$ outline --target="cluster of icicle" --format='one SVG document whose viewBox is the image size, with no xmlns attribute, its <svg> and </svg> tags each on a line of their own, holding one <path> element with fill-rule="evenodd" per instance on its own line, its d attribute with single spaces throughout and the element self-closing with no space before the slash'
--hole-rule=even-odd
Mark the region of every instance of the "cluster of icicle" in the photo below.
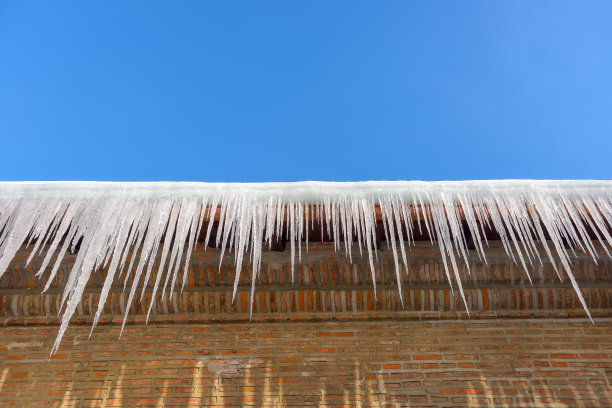
<svg viewBox="0 0 612 408">
<path fill-rule="evenodd" d="M 56 351 L 93 271 L 103 267 L 106 274 L 92 328 L 98 321 L 113 281 L 118 274 L 126 284 L 133 273 L 123 324 L 134 297 L 143 295 L 151 276 L 155 276 L 152 300 L 160 289 L 163 295 L 185 285 L 189 259 L 200 232 L 205 233 L 205 247 L 209 244 L 214 218 L 218 218 L 217 242 L 222 254 L 232 250 L 235 261 L 234 297 L 246 255 L 252 264 L 251 305 L 261 261 L 262 247 L 271 245 L 273 238 L 285 231 L 291 250 L 292 275 L 296 256 L 301 257 L 303 239 L 307 250 L 309 229 L 315 222 L 332 237 L 336 251 L 343 248 L 351 258 L 352 239 L 356 235 L 360 253 L 366 251 L 372 273 L 376 259 L 376 237 L 377 207 L 384 227 L 387 243 L 393 253 L 398 287 L 401 298 L 401 275 L 408 267 L 406 253 L 413 241 L 413 231 L 424 231 L 439 245 L 451 289 L 455 284 L 465 301 L 456 258 L 463 258 L 469 268 L 467 240 L 461 222 L 465 220 L 479 257 L 485 261 L 486 228 L 497 232 L 509 257 L 522 266 L 530 280 L 530 269 L 534 262 L 541 262 L 541 249 L 556 268 L 558 258 L 588 314 L 586 305 L 572 273 L 570 258 L 576 248 L 597 258 L 598 254 L 587 232 L 593 230 L 609 257 L 612 246 L 612 181 L 546 181 L 510 180 L 497 181 L 420 182 L 416 181 L 336 183 L 318 182 L 280 183 L 145 183 L 45 182 L 0 183 L 0 278 L 20 247 L 25 244 L 33 246 L 28 264 L 36 254 L 43 260 L 37 276 L 46 278 L 45 292 L 56 276 L 64 255 L 80 243 L 75 262 L 66 281 L 61 301 L 63 318 L 52 352 Z M 160 271 L 152 275 L 154 264 L 158 257 Z M 562 280 L 564 271 L 556 270 Z"/>
</svg>

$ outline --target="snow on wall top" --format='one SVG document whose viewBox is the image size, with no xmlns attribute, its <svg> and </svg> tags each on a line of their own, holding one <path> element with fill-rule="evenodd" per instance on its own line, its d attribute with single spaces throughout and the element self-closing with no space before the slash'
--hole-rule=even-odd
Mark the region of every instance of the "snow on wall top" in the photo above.
<svg viewBox="0 0 612 408">
<path fill-rule="evenodd" d="M 386 240 L 393 253 L 398 286 L 401 298 L 400 275 L 407 269 L 406 248 L 414 243 L 413 230 L 424 231 L 439 245 L 449 285 L 457 287 L 465 301 L 456 258 L 467 260 L 467 239 L 473 239 L 478 256 L 486 261 L 486 229 L 492 229 L 498 233 L 508 256 L 522 267 L 530 280 L 530 267 L 544 256 L 552 260 L 559 258 L 564 269 L 556 271 L 560 279 L 568 277 L 585 309 L 589 314 L 570 267 L 570 255 L 579 250 L 598 258 L 589 234 L 596 236 L 609 256 L 612 245 L 612 181 L 569 181 L 501 180 L 497 181 L 445 181 L 439 182 L 399 181 L 263 183 L 207 183 L 185 182 L 124 183 L 104 182 L 0 182 L 0 278 L 22 244 L 33 245 L 29 261 L 36 255 L 44 258 L 37 276 L 48 279 L 44 291 L 55 277 L 64 255 L 81 243 L 62 295 L 63 318 L 52 353 L 56 351 L 93 271 L 101 266 L 107 270 L 93 326 L 97 323 L 115 275 L 127 276 L 134 272 L 123 324 L 134 297 L 142 295 L 150 277 L 155 276 L 153 293 L 171 291 L 185 284 L 188 261 L 200 231 L 205 231 L 205 246 L 210 239 L 215 213 L 220 209 L 216 241 L 223 252 L 233 251 L 236 265 L 234 296 L 245 257 L 253 264 L 252 297 L 260 265 L 262 245 L 271 245 L 273 236 L 285 233 L 290 244 L 292 268 L 301 255 L 303 239 L 308 246 L 308 226 L 317 223 L 333 238 L 336 251 L 342 248 L 352 258 L 351 247 L 341 243 L 356 236 L 360 251 L 367 253 L 372 274 L 376 260 L 376 206 L 380 209 Z M 151 274 L 154 262 L 159 253 L 161 273 Z"/>
<path fill-rule="evenodd" d="M 89 197 L 98 195 L 111 196 L 147 195 L 151 197 L 197 196 L 219 193 L 241 193 L 259 197 L 266 197 L 270 195 L 278 195 L 286 199 L 300 199 L 306 202 L 311 200 L 316 201 L 327 195 L 372 196 L 391 193 L 399 194 L 430 193 L 441 192 L 483 194 L 494 192 L 548 192 L 576 190 L 595 193 L 604 191 L 612 187 L 612 181 L 594 180 L 471 180 L 469 181 L 372 181 L 350 182 L 327 182 L 313 181 L 291 182 L 239 183 L 171 182 L 100 182 L 78 181 L 54 181 L 0 182 L 0 191 L 3 198 L 16 197 Z"/>
</svg>

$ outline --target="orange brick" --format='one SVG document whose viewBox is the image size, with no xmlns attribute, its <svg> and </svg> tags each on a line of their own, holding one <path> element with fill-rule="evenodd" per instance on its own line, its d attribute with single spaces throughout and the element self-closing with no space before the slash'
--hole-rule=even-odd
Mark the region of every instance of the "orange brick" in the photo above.
<svg viewBox="0 0 612 408">
<path fill-rule="evenodd" d="M 484 394 L 484 391 L 481 389 L 476 389 L 473 388 L 469 389 L 458 389 L 458 393 L 461 394 Z"/>
<path fill-rule="evenodd" d="M 578 358 L 578 354 L 567 354 L 562 353 L 560 354 L 551 354 L 551 358 L 556 359 L 574 359 Z"/>
<path fill-rule="evenodd" d="M 413 357 L 416 360 L 440 360 L 442 356 L 438 355 L 418 355 Z"/>
<path fill-rule="evenodd" d="M 586 359 L 605 359 L 609 356 L 607 354 L 599 353 L 593 354 L 580 354 L 581 358 Z"/>
<path fill-rule="evenodd" d="M 290 358 L 281 358 L 280 361 L 282 363 L 296 363 L 301 361 L 301 358 L 297 357 L 294 357 Z"/>
</svg>

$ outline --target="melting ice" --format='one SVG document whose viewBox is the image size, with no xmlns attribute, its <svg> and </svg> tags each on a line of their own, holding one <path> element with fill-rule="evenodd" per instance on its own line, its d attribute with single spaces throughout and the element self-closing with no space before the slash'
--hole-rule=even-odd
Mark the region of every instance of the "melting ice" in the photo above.
<svg viewBox="0 0 612 408">
<path fill-rule="evenodd" d="M 205 233 L 205 247 L 210 245 L 213 220 L 218 219 L 216 242 L 222 253 L 232 251 L 236 268 L 233 296 L 235 296 L 245 256 L 252 262 L 251 308 L 264 245 L 271 246 L 274 239 L 286 231 L 290 249 L 292 277 L 297 257 L 300 261 L 303 240 L 308 251 L 308 231 L 315 223 L 333 239 L 335 250 L 343 250 L 352 259 L 351 242 L 355 236 L 361 254 L 366 251 L 372 276 L 376 262 L 377 220 L 381 220 L 387 244 L 393 255 L 398 288 L 401 296 L 401 276 L 408 268 L 406 250 L 414 241 L 414 231 L 425 232 L 439 246 L 449 284 L 457 288 L 467 306 L 458 269 L 460 259 L 468 264 L 468 240 L 472 238 L 477 255 L 486 262 L 486 229 L 492 229 L 499 235 L 507 255 L 523 268 L 529 279 L 531 266 L 545 256 L 550 260 L 560 280 L 565 275 L 569 278 L 584 309 L 590 315 L 570 267 L 571 258 L 577 250 L 590 254 L 596 261 L 598 254 L 589 236 L 591 230 L 609 257 L 612 246 L 612 181 L 551 181 L 507 180 L 498 181 L 423 182 L 415 181 L 335 183 L 319 182 L 277 183 L 114 183 L 92 182 L 19 182 L 0 183 L 0 278 L 20 246 L 34 242 L 28 264 L 36 255 L 43 258 L 37 276 L 46 279 L 45 292 L 55 277 L 66 251 L 79 249 L 62 293 L 62 321 L 52 352 L 56 351 L 94 270 L 104 266 L 106 273 L 92 328 L 98 321 L 113 281 L 118 276 L 128 285 L 128 278 L 133 272 L 123 325 L 134 297 L 143 297 L 146 284 L 154 275 L 153 296 L 185 286 L 189 258 L 201 231 Z M 160 270 L 152 275 L 153 265 L 159 254 Z M 555 259 L 559 259 L 563 268 L 558 271 Z"/>
</svg>

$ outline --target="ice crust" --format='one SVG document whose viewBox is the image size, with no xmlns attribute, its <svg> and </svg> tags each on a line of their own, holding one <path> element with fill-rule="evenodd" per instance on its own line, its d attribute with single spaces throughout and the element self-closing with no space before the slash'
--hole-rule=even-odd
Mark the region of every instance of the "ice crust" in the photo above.
<svg viewBox="0 0 612 408">
<path fill-rule="evenodd" d="M 216 244 L 223 253 L 232 252 L 236 268 L 233 297 L 236 292 L 244 260 L 252 264 L 251 308 L 264 245 L 271 246 L 274 236 L 286 231 L 291 255 L 291 274 L 293 278 L 296 259 L 301 260 L 302 240 L 306 240 L 304 250 L 308 250 L 308 228 L 317 223 L 331 236 L 336 250 L 343 250 L 351 258 L 355 256 L 346 240 L 356 236 L 360 255 L 367 254 L 375 289 L 374 268 L 377 261 L 377 206 L 386 238 L 386 245 L 393 254 L 396 278 L 401 297 L 401 276 L 408 269 L 407 252 L 414 243 L 414 230 L 423 231 L 439 246 L 450 287 L 458 289 L 467 307 L 458 268 L 460 260 L 468 266 L 468 237 L 473 238 L 476 254 L 486 262 L 486 229 L 493 229 L 499 234 L 505 251 L 512 260 L 521 266 L 529 280 L 533 263 L 541 263 L 543 255 L 550 260 L 560 279 L 569 278 L 584 309 L 590 317 L 585 301 L 573 275 L 570 263 L 577 251 L 589 254 L 596 262 L 599 255 L 587 232 L 593 231 L 608 257 L 612 246 L 612 181 L 581 181 L 501 180 L 497 181 L 450 181 L 438 182 L 402 181 L 261 183 L 133 182 L 0 182 L 0 278 L 23 243 L 33 245 L 28 264 L 36 255 L 43 258 L 37 276 L 46 279 L 43 293 L 55 278 L 63 257 L 79 243 L 79 249 L 62 293 L 62 322 L 51 353 L 56 351 L 94 270 L 105 267 L 106 273 L 92 328 L 97 324 L 112 283 L 117 276 L 124 279 L 124 289 L 129 291 L 123 325 L 135 296 L 143 297 L 145 287 L 152 275 L 155 258 L 160 255 L 160 272 L 155 274 L 152 300 L 157 292 L 171 293 L 185 285 L 189 257 L 201 231 L 206 232 L 204 246 L 209 247 L 213 220 L 216 214 L 219 220 Z M 467 238 L 462 219 L 470 233 Z"/>
</svg>

